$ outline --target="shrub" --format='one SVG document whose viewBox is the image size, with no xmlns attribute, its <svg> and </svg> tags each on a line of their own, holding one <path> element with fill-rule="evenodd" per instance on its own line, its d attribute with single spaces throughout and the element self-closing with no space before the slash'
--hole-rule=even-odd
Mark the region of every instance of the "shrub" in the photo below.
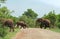
<svg viewBox="0 0 60 39">
<path fill-rule="evenodd" d="M 0 37 L 4 37 L 7 33 L 7 30 L 6 32 L 7 29 L 4 29 L 2 26 L 2 24 L 0 24 Z"/>
<path fill-rule="evenodd" d="M 57 26 L 60 30 L 60 23 L 57 23 Z"/>
</svg>

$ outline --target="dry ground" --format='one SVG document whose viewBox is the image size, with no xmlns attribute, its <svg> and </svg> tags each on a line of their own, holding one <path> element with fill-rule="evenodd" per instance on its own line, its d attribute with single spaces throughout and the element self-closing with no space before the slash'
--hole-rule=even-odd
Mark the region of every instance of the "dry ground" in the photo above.
<svg viewBox="0 0 60 39">
<path fill-rule="evenodd" d="M 37 28 L 29 28 L 25 29 L 21 29 L 20 32 L 17 33 L 16 36 L 11 39 L 60 39 L 60 33 L 57 33 L 49 30 Z"/>
</svg>

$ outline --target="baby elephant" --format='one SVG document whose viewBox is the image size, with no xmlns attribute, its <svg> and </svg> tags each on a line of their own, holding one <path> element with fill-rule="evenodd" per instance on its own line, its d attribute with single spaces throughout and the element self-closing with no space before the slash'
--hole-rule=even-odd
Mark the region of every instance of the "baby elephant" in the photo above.
<svg viewBox="0 0 60 39">
<path fill-rule="evenodd" d="M 19 21 L 16 23 L 18 28 L 20 25 L 20 27 L 25 29 L 26 27 L 27 29 L 27 24 L 23 21 Z"/>
<path fill-rule="evenodd" d="M 14 27 L 13 20 L 11 19 L 6 19 L 3 24 L 3 28 L 4 27 L 6 26 L 10 28 L 10 32 L 13 31 L 14 31 Z"/>
</svg>

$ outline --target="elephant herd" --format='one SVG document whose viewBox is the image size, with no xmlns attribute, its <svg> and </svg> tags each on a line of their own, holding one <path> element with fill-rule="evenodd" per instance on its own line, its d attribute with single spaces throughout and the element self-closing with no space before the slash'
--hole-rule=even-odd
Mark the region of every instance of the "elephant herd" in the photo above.
<svg viewBox="0 0 60 39">
<path fill-rule="evenodd" d="M 50 22 L 51 24 L 50 20 L 41 18 L 38 18 L 36 21 L 36 25 L 37 23 L 37 22 L 41 24 L 40 27 L 41 28 L 45 27 L 43 28 L 46 29 L 47 27 L 50 28 Z M 10 31 L 14 31 L 15 25 L 14 27 L 14 23 L 12 19 L 8 19 L 4 21 L 3 24 L 3 28 L 6 26 L 10 28 Z M 19 27 L 24 28 L 24 29 L 28 27 L 26 23 L 23 21 L 17 21 L 16 23 L 17 27 Z"/>
<path fill-rule="evenodd" d="M 3 28 L 6 26 L 10 28 L 10 32 L 15 30 L 13 29 L 15 28 L 14 23 L 12 19 L 8 19 L 4 21 L 3 24 Z M 24 21 L 19 21 L 17 22 L 16 23 L 17 27 L 19 27 L 20 25 L 20 27 L 25 29 L 27 26 L 26 22 L 25 24 Z"/>
</svg>

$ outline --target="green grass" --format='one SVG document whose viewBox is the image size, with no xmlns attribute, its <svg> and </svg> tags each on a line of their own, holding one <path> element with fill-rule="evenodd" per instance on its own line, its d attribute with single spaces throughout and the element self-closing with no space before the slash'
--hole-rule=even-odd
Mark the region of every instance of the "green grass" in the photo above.
<svg viewBox="0 0 60 39">
<path fill-rule="evenodd" d="M 2 37 L 0 37 L 0 39 L 2 39 Z"/>
<path fill-rule="evenodd" d="M 16 33 L 21 29 L 15 29 L 15 31 L 13 32 L 8 32 L 8 34 L 2 39 L 10 39 L 16 35 Z"/>
<path fill-rule="evenodd" d="M 51 31 L 58 32 L 60 33 L 60 29 L 58 28 L 52 28 L 54 29 L 50 29 Z"/>
</svg>

